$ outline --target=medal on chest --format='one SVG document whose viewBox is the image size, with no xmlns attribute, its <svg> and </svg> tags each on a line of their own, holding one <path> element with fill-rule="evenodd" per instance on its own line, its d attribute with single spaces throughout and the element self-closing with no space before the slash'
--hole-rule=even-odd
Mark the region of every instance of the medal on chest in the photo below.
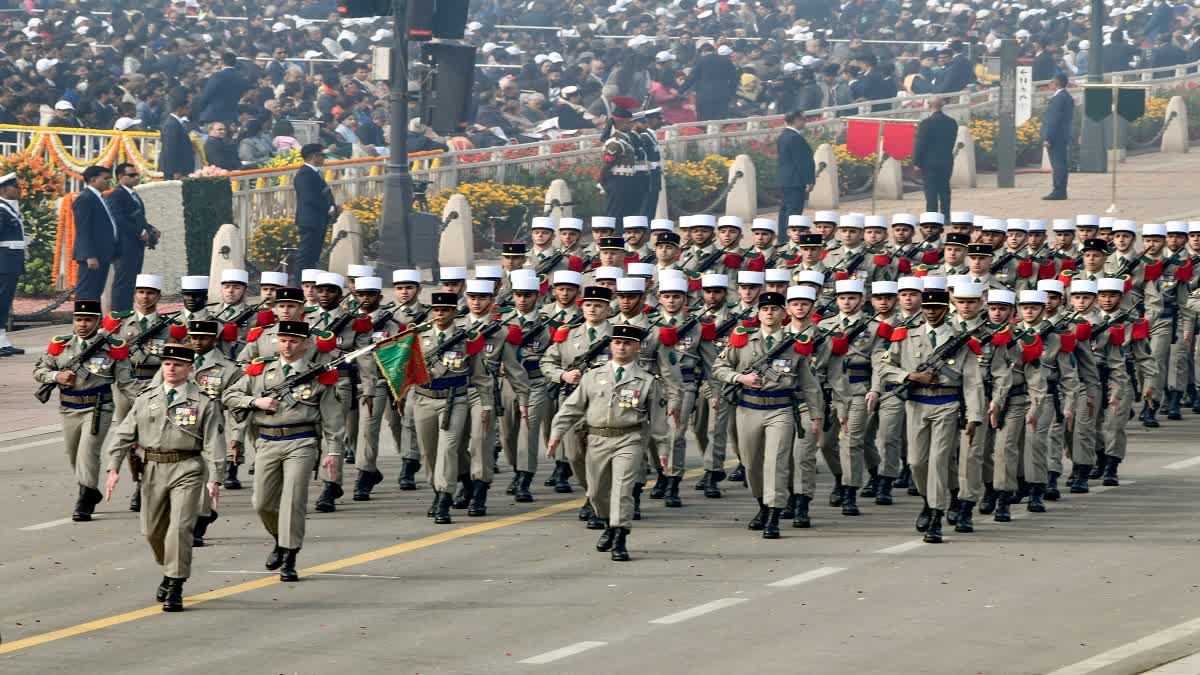
<svg viewBox="0 0 1200 675">
<path fill-rule="evenodd" d="M 197 423 L 198 407 L 178 406 L 172 410 L 172 416 L 175 423 L 180 426 L 191 426 Z"/>
<path fill-rule="evenodd" d="M 618 406 L 621 408 L 633 408 L 638 405 L 640 398 L 640 390 L 632 388 L 623 388 L 618 393 Z"/>
<path fill-rule="evenodd" d="M 791 372 L 791 360 L 784 358 L 777 358 L 772 360 L 772 368 L 781 373 L 787 374 Z"/>
<path fill-rule="evenodd" d="M 447 368 L 454 370 L 462 369 L 465 359 L 465 352 L 457 351 L 448 351 L 442 354 L 442 364 Z"/>
<path fill-rule="evenodd" d="M 308 400 L 312 398 L 314 394 L 313 388 L 310 383 L 305 383 L 298 386 L 294 391 L 294 395 L 301 400 Z"/>
<path fill-rule="evenodd" d="M 107 357 L 103 356 L 93 356 L 88 361 L 85 367 L 90 372 L 97 375 L 105 371 L 107 371 L 111 363 Z"/>
<path fill-rule="evenodd" d="M 220 374 L 205 374 L 199 377 L 199 384 L 206 394 L 213 397 L 219 393 L 223 378 Z"/>
</svg>

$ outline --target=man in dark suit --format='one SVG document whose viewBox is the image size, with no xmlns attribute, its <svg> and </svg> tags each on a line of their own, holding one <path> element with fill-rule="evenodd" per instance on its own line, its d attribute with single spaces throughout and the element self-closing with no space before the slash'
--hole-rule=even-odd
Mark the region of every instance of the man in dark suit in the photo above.
<svg viewBox="0 0 1200 675">
<path fill-rule="evenodd" d="M 889 87 L 878 70 L 878 58 L 873 54 L 864 54 L 857 59 L 861 70 L 860 80 L 861 92 L 861 99 L 867 101 L 885 100 L 892 97 Z M 889 104 L 879 104 L 871 107 L 872 112 L 885 111 L 891 108 Z"/>
<path fill-rule="evenodd" d="M 149 242 L 157 242 L 159 232 L 146 221 L 144 204 L 133 188 L 140 183 L 140 175 L 134 164 L 122 163 L 114 168 L 119 185 L 107 195 L 109 209 L 117 225 L 118 234 L 117 249 L 120 255 L 114 262 L 114 277 L 111 295 L 111 311 L 126 311 L 132 308 L 136 277 L 142 270 L 145 248 Z"/>
<path fill-rule="evenodd" d="M 925 212 L 941 212 L 949 222 L 951 197 L 950 182 L 953 166 L 958 125 L 953 119 L 943 113 L 944 101 L 941 97 L 934 97 L 929 103 L 932 113 L 919 124 L 915 136 L 913 162 L 921 171 L 924 184 L 924 192 L 926 203 Z"/>
<path fill-rule="evenodd" d="M 101 298 L 111 263 L 120 254 L 117 246 L 118 228 L 102 193 L 110 188 L 111 169 L 100 165 L 94 165 L 86 168 L 83 174 L 85 185 L 72 205 L 75 222 L 75 238 L 73 256 L 78 265 L 78 284 L 76 291 L 76 298 Z"/>
<path fill-rule="evenodd" d="M 165 179 L 171 180 L 183 178 L 195 170 L 195 156 L 193 146 L 187 130 L 185 114 L 189 106 L 186 96 L 181 95 L 170 101 L 170 114 L 164 119 L 160 132 L 160 146 L 159 167 Z"/>
<path fill-rule="evenodd" d="M 1068 166 L 1068 150 L 1071 139 L 1074 113 L 1074 101 L 1066 90 L 1067 80 L 1066 75 L 1058 74 L 1053 77 L 1052 82 L 1055 92 L 1050 98 L 1043 116 L 1041 127 L 1041 137 L 1050 159 L 1053 178 L 1053 188 L 1050 194 L 1042 198 L 1048 200 L 1067 200 Z"/>
<path fill-rule="evenodd" d="M 729 57 L 732 52 L 730 47 L 724 45 L 718 50 L 714 50 L 711 44 L 707 43 L 700 48 L 700 53 L 687 79 L 679 89 L 680 95 L 694 87 L 696 96 L 695 102 L 698 121 L 725 119 L 730 116 L 730 102 L 735 94 L 739 83 L 739 75 L 738 70 Z"/>
<path fill-rule="evenodd" d="M 199 98 L 195 103 L 199 122 L 204 123 L 220 121 L 232 124 L 238 120 L 238 104 L 243 94 L 250 88 L 250 84 L 241 76 L 237 69 L 237 56 L 231 52 L 225 52 L 221 58 L 223 67 L 209 77 Z"/>
<path fill-rule="evenodd" d="M 15 172 L 0 177 L 0 357 L 24 354 L 23 350 L 12 345 L 6 333 L 9 316 L 18 281 L 24 272 L 24 252 L 26 241 L 19 204 L 20 188 Z"/>
<path fill-rule="evenodd" d="M 811 147 L 801 132 L 803 121 L 802 111 L 791 111 L 785 117 L 786 125 L 777 140 L 777 149 L 779 181 L 782 192 L 782 201 L 778 218 L 779 227 L 786 227 L 790 216 L 802 214 L 809 194 L 815 182 L 815 164 Z"/>
<path fill-rule="evenodd" d="M 295 220 L 299 234 L 299 245 L 295 255 L 295 263 L 292 267 L 295 285 L 299 286 L 299 275 L 303 269 L 316 268 L 329 224 L 341 211 L 334 203 L 332 192 L 319 170 L 325 160 L 325 150 L 319 143 L 305 144 L 300 150 L 304 165 L 297 172 L 293 182 L 297 197 L 297 210 Z"/>
</svg>

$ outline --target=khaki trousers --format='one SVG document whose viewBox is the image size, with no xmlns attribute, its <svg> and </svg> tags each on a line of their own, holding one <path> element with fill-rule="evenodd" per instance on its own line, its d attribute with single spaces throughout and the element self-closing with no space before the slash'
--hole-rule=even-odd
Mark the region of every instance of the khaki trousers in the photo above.
<svg viewBox="0 0 1200 675">
<path fill-rule="evenodd" d="M 284 548 L 297 549 L 302 547 L 305 530 L 309 482 L 320 449 L 317 439 L 278 441 L 259 439 L 256 445 L 253 505 L 268 532 L 278 540 L 278 545 Z"/>
<path fill-rule="evenodd" d="M 914 484 L 926 498 L 931 508 L 945 511 L 950 505 L 950 455 L 956 451 L 959 433 L 958 422 L 958 403 L 936 404 L 927 404 L 909 400 L 906 404 L 906 416 L 908 424 L 908 461 L 911 467 Z"/>
<path fill-rule="evenodd" d="M 501 443 L 506 460 L 515 471 L 536 472 L 539 456 L 543 455 L 543 424 L 548 426 L 546 390 L 544 378 L 540 377 L 531 381 L 531 388 L 528 407 L 528 420 L 522 420 L 515 394 L 506 379 L 502 386 L 502 394 L 505 398 L 504 416 L 500 419 Z"/>
<path fill-rule="evenodd" d="M 335 471 L 324 479 L 341 485 L 343 481 L 344 452 L 354 452 L 359 432 L 359 418 L 358 401 L 355 395 L 357 387 L 352 386 L 350 375 L 346 372 L 339 373 L 336 391 L 340 401 L 345 428 L 341 445 L 334 456 Z M 329 453 L 327 448 L 322 448 L 322 455 Z"/>
<path fill-rule="evenodd" d="M 759 410 L 738 406 L 736 412 L 737 426 L 742 459 L 751 494 L 769 507 L 782 508 L 786 506 L 789 495 L 788 484 L 795 431 L 791 409 Z"/>
<path fill-rule="evenodd" d="M 63 422 L 64 442 L 67 457 L 79 485 L 99 490 L 102 447 L 112 423 L 114 414 L 112 405 L 107 405 L 101 408 L 99 433 L 92 435 L 91 430 L 92 409 L 79 410 L 60 408 Z"/>
<path fill-rule="evenodd" d="M 678 429 L 672 429 L 671 436 L 671 447 L 665 471 L 668 476 L 677 477 L 683 477 L 686 467 L 687 434 L 693 413 L 699 400 L 701 407 L 707 406 L 707 401 L 700 400 L 697 383 L 684 383 L 683 388 L 680 415 L 680 425 Z"/>
<path fill-rule="evenodd" d="M 842 433 L 840 425 L 830 431 L 838 434 L 838 453 L 842 474 L 842 482 L 844 486 L 858 487 L 863 485 L 868 467 L 876 467 L 879 463 L 879 458 L 874 446 L 871 423 L 866 410 L 865 394 L 842 397 L 835 394 L 835 399 L 832 407 L 836 409 L 839 419 L 846 421 L 847 429 Z"/>
<path fill-rule="evenodd" d="M 200 492 L 208 492 L 204 488 L 204 461 L 199 457 L 172 463 L 146 462 L 141 483 L 142 505 L 140 515 L 142 528 L 153 552 L 157 563 L 163 567 L 163 574 L 168 577 L 186 579 L 191 576 L 192 542 L 194 528 L 199 512 Z"/>
<path fill-rule="evenodd" d="M 1104 452 L 1107 456 L 1125 459 L 1127 446 L 1126 427 L 1129 419 L 1128 412 L 1133 404 L 1133 389 L 1129 386 L 1125 386 L 1115 391 L 1119 396 L 1117 414 L 1113 415 L 1107 402 L 1097 402 L 1097 407 L 1103 406 L 1100 427 Z"/>
<path fill-rule="evenodd" d="M 1019 480 L 1025 473 L 1022 459 L 1027 444 L 1025 419 L 1029 409 L 1029 398 L 1023 395 L 1009 398 L 1003 417 L 1002 427 L 995 432 L 995 454 L 993 480 L 994 488 L 999 491 L 1016 492 Z M 1044 470 L 1041 479 L 1045 480 Z"/>
<path fill-rule="evenodd" d="M 398 451 L 403 447 L 402 437 L 403 429 L 399 417 L 392 406 L 390 391 L 384 386 L 378 389 L 372 399 L 370 412 L 364 419 L 360 419 L 356 458 L 356 466 L 363 471 L 378 471 L 377 465 L 380 446 L 380 438 L 385 417 L 394 444 Z"/>
<path fill-rule="evenodd" d="M 644 472 L 642 461 L 645 453 L 646 441 L 645 434 L 640 432 L 611 438 L 588 434 L 586 456 L 587 495 L 597 516 L 607 521 L 610 527 L 619 527 L 628 529 L 632 527 L 634 504 L 633 493 L 634 485 Z"/>
<path fill-rule="evenodd" d="M 1149 343 L 1151 353 L 1158 366 L 1158 372 L 1152 383 L 1156 397 L 1160 403 L 1164 400 L 1169 377 L 1171 372 L 1172 336 L 1173 319 L 1157 319 L 1152 322 Z"/>
<path fill-rule="evenodd" d="M 877 420 L 876 448 L 880 455 L 879 475 L 895 479 L 903 469 L 905 445 L 905 409 L 904 402 L 899 396 L 892 396 L 880 402 L 873 419 Z"/>
<path fill-rule="evenodd" d="M 1048 478 L 1050 446 L 1048 432 L 1055 421 L 1056 416 L 1053 401 L 1048 395 L 1037 407 L 1030 406 L 1029 411 L 1035 416 L 1035 431 L 1031 432 L 1027 431 L 1024 444 L 1023 467 L 1023 475 L 1028 482 L 1042 484 L 1047 482 Z M 1057 452 L 1061 452 L 1061 445 L 1055 447 Z"/>
<path fill-rule="evenodd" d="M 990 426 L 990 422 L 985 422 L 977 428 L 973 442 L 969 442 L 965 431 L 959 434 L 957 478 L 960 500 L 978 503 L 985 492 L 985 483 L 991 483 L 993 479 L 992 455 L 995 442 L 995 430 Z"/>
<path fill-rule="evenodd" d="M 460 452 L 469 417 L 467 396 L 456 396 L 448 427 L 442 430 L 441 425 L 450 399 L 434 399 L 413 391 L 408 396 L 408 412 L 412 417 L 424 465 L 434 490 L 438 492 L 452 492 L 457 481 L 462 467 Z"/>
<path fill-rule="evenodd" d="M 1075 417 L 1072 430 L 1065 434 L 1066 438 L 1065 442 L 1071 451 L 1072 464 L 1092 466 L 1096 464 L 1096 446 L 1098 437 L 1097 428 L 1097 414 L 1093 411 L 1089 411 L 1086 394 L 1082 390 L 1076 398 Z M 1097 392 L 1097 406 L 1104 405 L 1098 401 L 1099 397 Z"/>
<path fill-rule="evenodd" d="M 793 439 L 792 445 L 791 488 L 794 493 L 814 497 L 816 487 L 818 434 L 814 434 L 811 429 L 812 419 L 809 406 L 801 405 L 801 422 L 804 427 L 804 434 L 801 438 L 798 433 Z"/>
</svg>

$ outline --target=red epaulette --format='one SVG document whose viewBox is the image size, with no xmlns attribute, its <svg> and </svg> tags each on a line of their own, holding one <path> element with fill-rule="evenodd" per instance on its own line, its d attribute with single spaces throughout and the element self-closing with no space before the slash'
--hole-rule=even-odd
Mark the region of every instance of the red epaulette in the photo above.
<svg viewBox="0 0 1200 675">
<path fill-rule="evenodd" d="M 890 338 L 892 342 L 901 342 L 907 337 L 908 333 L 908 329 L 905 327 L 901 327 L 893 330 L 892 336 Z"/>
<path fill-rule="evenodd" d="M 1144 281 L 1149 282 L 1157 280 L 1162 276 L 1164 265 L 1163 260 L 1160 259 L 1152 262 L 1144 262 L 1143 269 L 1143 277 Z"/>
<path fill-rule="evenodd" d="M 722 261 L 725 266 L 730 269 L 740 269 L 743 261 L 742 256 L 733 253 L 729 253 L 724 256 Z"/>
<path fill-rule="evenodd" d="M 177 341 L 181 341 L 187 338 L 188 334 L 186 324 L 172 322 L 170 325 L 169 334 L 172 339 Z"/>
<path fill-rule="evenodd" d="M 568 269 L 573 272 L 580 273 L 584 272 L 583 265 L 583 259 L 577 256 L 570 256 L 568 259 Z"/>
<path fill-rule="evenodd" d="M 270 310 L 259 310 L 255 317 L 255 325 L 258 327 L 266 327 L 274 324 L 276 317 L 274 313 Z"/>
<path fill-rule="evenodd" d="M 337 369 L 328 370 L 320 374 L 317 379 L 319 383 L 328 386 L 334 385 L 337 383 L 339 375 Z"/>
<path fill-rule="evenodd" d="M 887 323 L 880 321 L 876 333 L 877 336 L 885 340 L 889 340 L 890 341 L 894 332 L 894 327 Z"/>
<path fill-rule="evenodd" d="M 47 348 L 47 354 L 53 356 L 57 356 L 63 353 L 67 345 L 70 341 L 72 337 L 70 334 L 66 336 L 56 336 L 52 338 Z"/>
<path fill-rule="evenodd" d="M 701 340 L 710 342 L 716 339 L 716 322 L 710 319 L 705 319 L 700 322 L 701 326 Z"/>
<path fill-rule="evenodd" d="M 238 328 L 236 324 L 232 323 L 225 323 L 223 325 L 220 337 L 222 341 L 229 342 L 236 341 L 238 336 Z"/>
<path fill-rule="evenodd" d="M 1029 363 L 1036 360 L 1042 356 L 1044 352 L 1044 345 L 1040 336 L 1035 334 L 1030 341 L 1026 342 L 1023 338 L 1022 351 L 1022 363 Z"/>
<path fill-rule="evenodd" d="M 477 333 L 472 337 L 468 337 L 466 344 L 466 351 L 468 355 L 475 355 L 481 353 L 484 349 L 485 345 L 485 341 L 482 333 Z"/>
<path fill-rule="evenodd" d="M 910 274 L 912 271 L 911 261 L 907 258 L 901 257 L 898 261 L 898 271 L 903 274 Z"/>
<path fill-rule="evenodd" d="M 923 252 L 921 259 L 922 263 L 929 265 L 934 265 L 938 263 L 940 259 L 940 252 L 936 249 Z"/>
<path fill-rule="evenodd" d="M 555 343 L 562 343 L 567 340 L 570 331 L 568 327 L 564 326 L 557 329 L 552 336 L 552 341 Z"/>
<path fill-rule="evenodd" d="M 662 345 L 667 346 L 675 346 L 679 341 L 678 332 L 674 326 L 660 326 L 659 338 Z"/>
<path fill-rule="evenodd" d="M 248 331 L 246 338 L 246 342 L 249 343 L 255 342 L 261 336 L 264 331 L 264 327 L 255 327 Z"/>
<path fill-rule="evenodd" d="M 522 345 L 523 332 L 521 326 L 513 324 L 508 326 L 506 341 L 510 344 L 517 346 Z"/>
<path fill-rule="evenodd" d="M 356 333 L 366 333 L 371 331 L 372 327 L 372 323 L 369 316 L 363 315 L 355 317 L 352 323 L 352 330 Z"/>
<path fill-rule="evenodd" d="M 882 267 L 890 264 L 891 260 L 890 256 L 885 253 L 881 254 L 873 254 L 872 259 L 873 265 Z"/>
<path fill-rule="evenodd" d="M 1034 272 L 1034 263 L 1030 258 L 1025 260 L 1018 260 L 1017 269 L 1017 275 L 1021 278 L 1028 278 L 1032 276 Z"/>
<path fill-rule="evenodd" d="M 1144 318 L 1140 318 L 1133 322 L 1131 329 L 1131 340 L 1141 340 L 1148 339 L 1150 335 L 1150 325 L 1148 320 Z"/>
</svg>

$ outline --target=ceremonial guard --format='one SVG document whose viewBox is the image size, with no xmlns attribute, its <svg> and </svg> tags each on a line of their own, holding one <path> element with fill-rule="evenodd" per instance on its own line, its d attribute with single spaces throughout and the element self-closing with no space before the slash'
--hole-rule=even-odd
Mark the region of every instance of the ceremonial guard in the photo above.
<svg viewBox="0 0 1200 675">
<path fill-rule="evenodd" d="M 1159 382 L 1166 394 L 1164 404 L 1167 418 L 1174 421 L 1182 420 L 1181 403 L 1188 390 L 1190 380 L 1190 347 L 1194 333 L 1195 314 L 1186 307 L 1192 281 L 1196 276 L 1196 262 L 1187 248 L 1188 236 L 1188 225 L 1180 221 L 1170 221 L 1165 224 L 1166 234 L 1166 244 L 1162 254 L 1164 264 L 1161 285 L 1163 301 L 1163 310 L 1159 318 L 1169 336 L 1169 347 L 1156 353 L 1165 367 L 1159 378 Z"/>
<path fill-rule="evenodd" d="M 281 581 L 297 581 L 296 558 L 303 545 L 309 482 L 322 447 L 326 453 L 324 464 L 330 472 L 341 457 L 341 446 L 345 433 L 342 421 L 343 410 L 337 394 L 338 377 L 332 370 L 294 386 L 283 387 L 290 377 L 321 367 L 308 358 L 310 326 L 301 321 L 279 321 L 276 325 L 278 356 L 257 358 L 244 369 L 245 375 L 222 395 L 222 402 L 227 409 L 246 420 L 256 431 L 253 506 L 276 545 L 266 559 L 267 570 L 279 570 Z"/>
<path fill-rule="evenodd" d="M 141 526 L 164 576 L 156 590 L 156 599 L 163 603 L 163 612 L 183 611 L 182 586 L 191 574 L 193 532 L 199 517 L 202 491 L 206 491 L 215 509 L 218 498 L 217 477 L 223 475 L 226 452 L 224 421 L 220 403 L 204 392 L 190 379 L 194 352 L 189 346 L 168 343 L 161 350 L 161 385 L 148 388 L 137 397 L 131 409 L 106 443 L 108 474 L 106 494 L 110 497 L 119 479 L 119 471 L 127 452 L 141 452 L 143 465 Z"/>
<path fill-rule="evenodd" d="M 822 410 L 811 406 L 808 401 L 798 400 L 797 405 L 799 424 L 792 446 L 791 485 L 791 496 L 787 506 L 780 516 L 785 519 L 791 518 L 793 528 L 810 528 L 812 523 L 809 508 L 815 493 L 817 468 L 817 450 L 820 434 L 818 426 L 813 423 L 813 412 Z M 813 344 L 817 333 L 812 314 L 816 296 L 815 288 L 805 286 L 792 286 L 787 291 L 788 330 L 794 335 L 802 351 L 808 351 Z"/>
<path fill-rule="evenodd" d="M 570 261 L 567 253 L 555 247 L 555 236 L 557 228 L 553 219 L 545 216 L 538 216 L 531 219 L 530 228 L 530 236 L 532 244 L 528 249 L 523 266 L 537 271 L 539 275 L 544 275 L 548 278 L 553 272 L 562 269 L 567 269 Z"/>
<path fill-rule="evenodd" d="M 669 432 L 666 417 L 667 401 L 658 379 L 641 368 L 637 361 L 645 331 L 637 326 L 619 324 L 612 327 L 610 346 L 612 359 L 581 374 L 577 385 L 563 403 L 553 421 L 547 456 L 551 458 L 563 439 L 580 427 L 586 430 L 585 450 L 588 498 L 604 532 L 596 544 L 597 551 L 610 552 L 613 561 L 630 560 L 626 542 L 632 526 L 634 508 L 633 487 L 643 473 L 644 446 L 648 439 L 665 448 L 669 446 Z"/>
<path fill-rule="evenodd" d="M 719 485 L 727 476 L 725 469 L 727 441 L 735 406 L 721 396 L 721 387 L 714 385 L 712 374 L 716 359 L 727 343 L 729 335 L 745 320 L 751 325 L 756 318 L 752 315 L 733 314 L 727 302 L 729 280 L 726 274 L 709 273 L 701 276 L 702 298 L 702 319 L 705 325 L 712 325 L 711 333 L 712 349 L 699 352 L 704 360 L 702 372 L 706 375 L 699 384 L 699 402 L 695 408 L 695 429 L 705 473 L 695 486 L 695 490 L 703 490 L 706 498 L 718 498 L 722 496 Z"/>
<path fill-rule="evenodd" d="M 1092 342 L 1092 325 L 1088 317 L 1092 315 L 1098 292 L 1097 282 L 1088 280 L 1074 280 L 1068 289 L 1073 319 L 1066 324 L 1073 329 L 1076 342 L 1074 354 L 1079 383 L 1075 398 L 1075 421 L 1072 429 L 1067 434 L 1066 447 L 1071 452 L 1072 470 L 1067 483 L 1070 493 L 1080 494 L 1089 492 L 1088 482 L 1092 468 L 1096 463 L 1100 435 L 1097 422 L 1103 412 L 1102 407 L 1108 404 L 1103 395 L 1099 359 Z"/>
<path fill-rule="evenodd" d="M 601 189 L 605 196 L 605 213 L 607 217 L 619 219 L 640 213 L 645 195 L 639 184 L 638 166 L 639 160 L 645 167 L 645 160 L 638 157 L 638 149 L 631 137 L 632 113 L 624 108 L 617 107 L 612 110 L 608 129 L 603 142 L 603 161 L 600 174 Z"/>
<path fill-rule="evenodd" d="M 653 263 L 654 248 L 649 239 L 649 221 L 645 216 L 639 215 L 627 216 L 622 219 L 622 225 L 626 254 L 626 261 L 631 263 L 646 262 Z"/>
<path fill-rule="evenodd" d="M 246 295 L 249 279 L 248 273 L 244 270 L 228 269 L 221 273 L 221 303 L 212 313 L 212 318 L 222 323 L 222 332 L 220 336 L 219 347 L 226 356 L 234 357 L 234 345 L 246 335 L 248 319 L 257 311 L 257 307 L 248 307 L 246 303 Z"/>
<path fill-rule="evenodd" d="M 687 291 L 687 279 L 680 273 L 660 278 L 658 291 L 660 312 L 655 326 L 647 333 L 657 333 L 657 340 L 664 350 L 670 350 L 668 359 L 672 371 L 678 370 L 680 380 L 677 384 L 680 388 L 678 409 L 680 422 L 672 434 L 670 449 L 662 448 L 657 458 L 660 477 L 651 494 L 652 498 L 663 498 L 666 507 L 682 507 L 679 489 L 686 467 L 686 435 L 690 420 L 699 400 L 701 406 L 707 403 L 700 398 L 699 384 L 706 376 L 705 363 L 712 363 L 717 355 L 713 342 L 717 325 L 710 320 L 705 323 L 699 314 L 691 315 L 686 311 Z"/>
<path fill-rule="evenodd" d="M 24 350 L 14 346 L 6 334 L 12 304 L 20 277 L 25 273 L 25 250 L 27 243 L 19 201 L 20 187 L 16 172 L 0 176 L 0 357 L 24 354 Z"/>
<path fill-rule="evenodd" d="M 77 300 L 73 306 L 73 333 L 52 338 L 45 354 L 40 356 L 34 368 L 34 379 L 39 383 L 38 398 L 46 402 L 57 389 L 67 457 L 79 488 L 71 520 L 77 522 L 90 522 L 95 506 L 104 498 L 99 489 L 101 450 L 114 416 L 114 387 L 127 386 L 131 380 L 128 345 L 118 337 L 100 332 L 101 306 L 99 301 Z"/>
<path fill-rule="evenodd" d="M 648 187 L 646 191 L 643 204 L 642 215 L 649 219 L 653 219 L 657 211 L 662 187 L 663 160 L 657 132 L 664 124 L 661 108 L 655 108 L 640 112 L 638 134 L 640 136 L 649 171 Z"/>
</svg>

